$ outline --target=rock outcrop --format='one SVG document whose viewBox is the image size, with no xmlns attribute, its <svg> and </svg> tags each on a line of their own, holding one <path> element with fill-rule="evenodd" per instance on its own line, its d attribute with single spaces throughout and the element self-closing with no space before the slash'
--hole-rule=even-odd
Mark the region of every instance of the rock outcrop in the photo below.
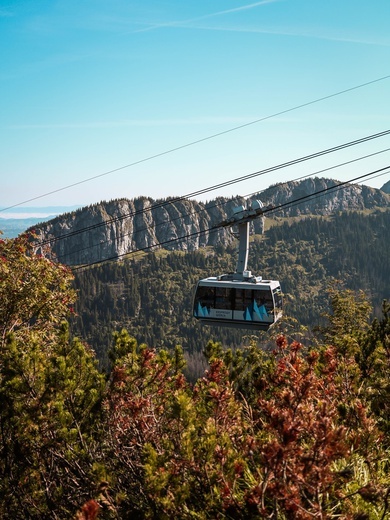
<svg viewBox="0 0 390 520">
<path fill-rule="evenodd" d="M 272 186 L 263 192 L 260 196 L 264 202 L 278 208 L 280 205 L 280 210 L 274 213 L 279 216 L 295 216 L 312 214 L 317 215 L 328 215 L 340 211 L 356 211 L 388 206 L 390 202 L 390 197 L 382 191 L 364 185 L 352 184 L 346 185 L 334 180 L 321 178 L 309 178 L 304 180 L 285 183 Z"/>
</svg>

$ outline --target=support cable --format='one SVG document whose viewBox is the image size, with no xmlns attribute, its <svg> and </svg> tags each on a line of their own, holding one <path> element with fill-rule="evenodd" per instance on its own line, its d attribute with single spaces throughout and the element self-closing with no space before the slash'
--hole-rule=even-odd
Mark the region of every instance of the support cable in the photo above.
<svg viewBox="0 0 390 520">
<path fill-rule="evenodd" d="M 210 135 L 205 137 L 147 157 L 134 162 L 85 179 L 34 197 L 7 207 L 0 210 L 0 212 L 8 210 L 39 199 L 91 181 L 134 166 L 172 153 L 224 135 L 232 132 L 287 113 L 327 100 L 340 95 L 345 94 L 364 87 L 389 79 L 390 75 L 386 75 L 379 78 L 342 90 L 290 108 L 257 119 L 221 132 Z"/>
<path fill-rule="evenodd" d="M 390 148 L 388 148 L 374 153 L 357 158 L 326 168 L 317 171 L 273 186 L 269 188 L 244 195 L 243 198 L 249 198 L 258 195 L 267 190 L 276 189 L 291 182 L 295 182 L 307 178 L 353 163 L 385 152 L 390 150 Z M 195 210 L 179 216 L 169 221 L 170 224 L 182 220 L 186 217 L 192 217 L 196 215 L 200 215 L 211 209 L 217 208 L 221 206 L 226 205 L 226 201 L 221 201 L 197 211 Z M 107 244 L 111 239 L 107 239 L 96 244 L 89 245 L 77 250 L 58 257 L 58 261 L 65 256 L 68 258 L 73 255 L 78 254 L 82 252 L 102 245 L 102 243 Z M 151 230 L 167 224 L 167 220 L 154 225 L 150 225 L 137 230 L 136 233 L 137 234 Z M 45 244 L 55 240 L 51 239 L 47 239 L 47 241 L 39 242 L 38 245 Z M 105 221 L 105 223 L 100 223 L 96 226 L 100 227 L 106 224 L 110 223 L 110 221 Z M 117 236 L 117 238 L 123 238 L 129 234 L 121 235 Z M 84 230 L 76 230 L 80 233 Z M 62 237 L 67 239 L 68 235 L 65 238 L 62 234 Z"/>
<path fill-rule="evenodd" d="M 322 156 L 331 153 L 388 135 L 390 134 L 390 130 L 387 130 L 374 134 L 330 148 L 323 150 L 267 168 L 215 185 L 192 192 L 188 194 L 155 204 L 150 207 L 137 211 L 109 219 L 103 222 L 99 223 L 55 237 L 42 241 L 39 245 L 44 245 L 53 243 L 68 237 L 71 237 L 87 231 L 103 227 L 111 223 L 120 221 L 129 218 L 134 217 L 164 206 L 168 204 L 172 204 L 200 195 L 241 182 L 260 176 Z"/>
<path fill-rule="evenodd" d="M 384 175 L 390 171 L 390 165 L 366 174 L 361 175 L 352 179 L 336 184 L 335 185 L 301 197 L 292 201 L 281 204 L 277 206 L 265 207 L 261 214 L 273 213 L 281 210 L 287 207 L 292 207 L 297 205 L 306 200 L 316 198 L 323 196 L 328 192 L 335 190 L 343 189 L 347 185 L 359 180 L 375 175 L 377 176 Z M 152 249 L 184 240 L 189 238 L 198 236 L 204 233 L 214 233 L 223 227 L 220 223 L 208 229 L 195 232 L 173 239 L 171 239 L 148 246 L 143 247 L 130 252 L 120 254 L 101 260 L 78 266 L 72 267 L 72 271 L 78 271 L 93 266 L 119 259 L 125 256 L 131 255 L 142 252 L 148 251 Z"/>
</svg>

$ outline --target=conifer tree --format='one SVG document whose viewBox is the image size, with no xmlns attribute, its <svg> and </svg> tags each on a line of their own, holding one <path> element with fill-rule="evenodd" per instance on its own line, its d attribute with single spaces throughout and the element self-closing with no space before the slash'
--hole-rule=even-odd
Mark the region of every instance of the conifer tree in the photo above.
<svg viewBox="0 0 390 520">
<path fill-rule="evenodd" d="M 68 269 L 34 254 L 26 235 L 16 239 L 0 242 L 0 324 L 1 328 L 0 361 L 0 516 L 5 519 L 32 518 L 69 518 L 96 485 L 93 467 L 95 457 L 100 403 L 105 387 L 104 379 L 97 369 L 94 355 L 78 339 L 70 340 L 66 320 L 76 297 L 71 285 L 72 276 Z"/>
</svg>

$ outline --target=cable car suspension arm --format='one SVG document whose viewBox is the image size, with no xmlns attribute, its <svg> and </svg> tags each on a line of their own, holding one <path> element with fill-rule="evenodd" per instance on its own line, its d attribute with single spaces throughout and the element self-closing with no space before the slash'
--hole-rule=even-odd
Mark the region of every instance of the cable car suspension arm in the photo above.
<svg viewBox="0 0 390 520">
<path fill-rule="evenodd" d="M 249 250 L 249 223 L 253 220 L 264 214 L 264 208 L 262 202 L 258 200 L 253 200 L 249 208 L 245 208 L 244 206 L 239 206 L 233 209 L 233 215 L 228 219 L 220 223 L 218 227 L 230 227 L 237 226 L 239 243 L 238 258 L 236 271 L 232 276 L 232 280 L 247 280 L 252 278 L 251 272 L 247 270 L 247 265 Z"/>
</svg>

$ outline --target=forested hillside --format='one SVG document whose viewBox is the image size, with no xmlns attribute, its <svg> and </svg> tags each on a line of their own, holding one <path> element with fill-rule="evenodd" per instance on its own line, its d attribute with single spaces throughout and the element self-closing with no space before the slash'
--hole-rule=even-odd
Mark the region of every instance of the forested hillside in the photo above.
<svg viewBox="0 0 390 520">
<path fill-rule="evenodd" d="M 240 345 L 249 331 L 201 327 L 192 317 L 192 300 L 195 283 L 201 278 L 234 270 L 236 259 L 235 246 L 206 248 L 191 252 L 173 252 L 161 251 L 136 256 L 125 261 L 109 263 L 75 272 L 79 297 L 76 309 L 77 314 L 72 323 L 73 330 L 90 344 L 104 365 L 107 361 L 107 352 L 112 342 L 112 331 L 126 327 L 135 338 L 154 347 L 171 349 L 179 343 L 195 365 L 199 351 L 208 339 L 216 339 L 227 345 Z M 382 300 L 390 296 L 390 211 L 378 211 L 370 214 L 344 212 L 332 217 L 308 217 L 302 220 L 280 219 L 271 226 L 264 235 L 252 235 L 248 267 L 255 274 L 268 278 L 280 280 L 285 297 L 285 315 L 312 329 L 321 324 L 321 314 L 327 309 L 328 291 L 334 281 L 339 279 L 346 288 L 365 290 L 377 315 L 380 311 Z M 288 324 L 281 323 L 281 331 Z"/>
</svg>

